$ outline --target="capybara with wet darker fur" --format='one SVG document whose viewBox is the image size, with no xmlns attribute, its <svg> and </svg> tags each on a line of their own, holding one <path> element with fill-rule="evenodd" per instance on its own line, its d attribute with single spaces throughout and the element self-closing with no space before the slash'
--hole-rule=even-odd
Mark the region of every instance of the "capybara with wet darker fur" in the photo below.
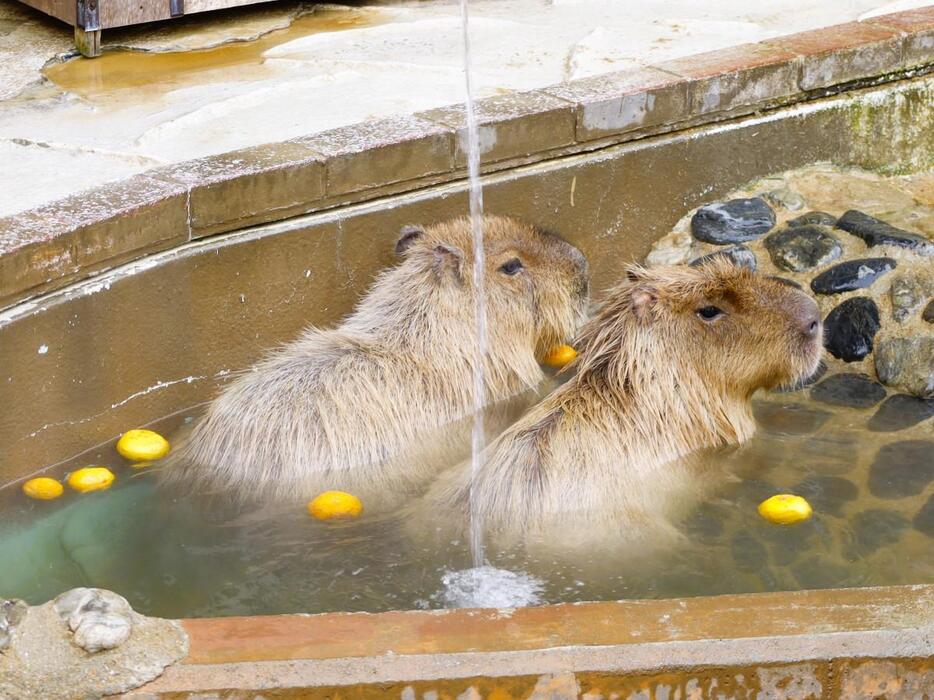
<svg viewBox="0 0 934 700">
<path fill-rule="evenodd" d="M 575 375 L 489 444 L 472 485 L 469 464 L 444 473 L 427 493 L 419 510 L 436 513 L 467 510 L 468 500 L 486 529 L 505 542 L 516 539 L 568 547 L 616 537 L 635 538 L 678 516 L 683 498 L 703 494 L 705 474 L 697 451 L 746 442 L 756 430 L 749 399 L 756 390 L 790 384 L 814 373 L 821 359 L 821 323 L 817 305 L 808 295 L 779 281 L 754 274 L 723 259 L 714 259 L 699 267 L 628 268 L 625 280 L 611 291 L 598 314 L 581 329 Z"/>
<path fill-rule="evenodd" d="M 306 501 L 324 490 L 346 490 L 362 498 L 366 509 L 395 502 L 430 479 L 438 468 L 438 451 L 450 451 L 463 431 L 453 436 L 439 430 L 470 415 L 473 403 L 472 371 L 478 361 L 473 273 L 473 244 L 468 220 L 459 219 L 427 227 L 405 226 L 395 248 L 402 262 L 380 275 L 349 317 L 335 329 L 308 328 L 303 334 L 236 378 L 208 407 L 206 414 L 170 457 L 164 471 L 167 479 L 194 488 L 271 501 Z M 588 289 L 586 260 L 578 250 L 558 236 L 514 219 L 488 216 L 484 218 L 485 294 L 489 326 L 485 372 L 488 403 L 501 401 L 539 384 L 544 376 L 535 357 L 573 336 L 583 319 Z"/>
</svg>

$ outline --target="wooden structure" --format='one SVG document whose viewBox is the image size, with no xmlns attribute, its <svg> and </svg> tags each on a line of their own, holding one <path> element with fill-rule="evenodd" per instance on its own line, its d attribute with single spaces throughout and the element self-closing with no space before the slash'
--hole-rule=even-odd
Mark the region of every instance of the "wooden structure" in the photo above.
<svg viewBox="0 0 934 700">
<path fill-rule="evenodd" d="M 76 46 L 83 55 L 92 58 L 101 54 L 101 32 L 106 29 L 171 19 L 206 11 L 266 2 L 272 0 L 20 0 L 25 4 L 72 25 L 74 29 Z"/>
</svg>

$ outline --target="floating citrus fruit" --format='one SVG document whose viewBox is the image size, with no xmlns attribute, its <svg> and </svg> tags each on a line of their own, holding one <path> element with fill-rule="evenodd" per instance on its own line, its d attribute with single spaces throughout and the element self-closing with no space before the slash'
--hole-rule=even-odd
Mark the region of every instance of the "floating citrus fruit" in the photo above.
<svg viewBox="0 0 934 700">
<path fill-rule="evenodd" d="M 545 356 L 541 362 L 545 365 L 556 368 L 562 368 L 576 358 L 578 353 L 574 348 L 568 345 L 559 345 L 552 348 Z"/>
<path fill-rule="evenodd" d="M 70 474 L 67 480 L 68 485 L 77 491 L 83 493 L 106 489 L 110 487 L 116 477 L 110 470 L 105 467 L 87 467 L 78 470 Z"/>
<path fill-rule="evenodd" d="M 363 509 L 361 501 L 351 494 L 338 491 L 327 491 L 320 494 L 307 504 L 308 510 L 311 515 L 320 520 L 324 520 L 359 516 Z"/>
<path fill-rule="evenodd" d="M 63 494 L 64 488 L 61 483 L 54 479 L 47 477 L 39 477 L 28 480 L 23 484 L 22 489 L 26 496 L 36 499 L 45 500 L 51 500 L 57 498 Z"/>
<path fill-rule="evenodd" d="M 154 431 L 143 429 L 132 429 L 123 434 L 116 444 L 116 448 L 119 454 L 128 460 L 137 462 L 157 460 L 165 456 L 170 451 L 170 444 L 166 439 Z"/>
<path fill-rule="evenodd" d="M 758 505 L 758 512 L 763 518 L 773 523 L 783 525 L 789 525 L 809 519 L 813 512 L 809 503 L 802 497 L 790 494 L 778 494 L 767 499 Z"/>
</svg>

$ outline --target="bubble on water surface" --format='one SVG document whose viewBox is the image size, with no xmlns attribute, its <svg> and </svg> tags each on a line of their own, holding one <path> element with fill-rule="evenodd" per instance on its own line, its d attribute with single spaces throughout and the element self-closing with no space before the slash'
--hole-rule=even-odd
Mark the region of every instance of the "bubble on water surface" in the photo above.
<svg viewBox="0 0 934 700">
<path fill-rule="evenodd" d="M 436 598 L 446 607 L 459 608 L 515 608 L 540 604 L 544 602 L 543 596 L 544 584 L 538 579 L 523 572 L 515 572 L 490 566 L 483 566 L 445 573 L 442 578 L 443 589 Z"/>
</svg>

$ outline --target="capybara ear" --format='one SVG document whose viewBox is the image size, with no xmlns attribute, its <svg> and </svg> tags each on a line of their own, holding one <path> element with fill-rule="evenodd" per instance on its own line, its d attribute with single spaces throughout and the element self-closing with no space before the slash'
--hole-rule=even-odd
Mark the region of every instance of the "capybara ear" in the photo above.
<svg viewBox="0 0 934 700">
<path fill-rule="evenodd" d="M 456 247 L 444 244 L 439 244 L 433 249 L 434 257 L 434 263 L 433 265 L 435 272 L 439 278 L 448 274 L 452 275 L 459 280 L 461 279 L 462 252 Z"/>
<path fill-rule="evenodd" d="M 402 227 L 395 248 L 396 255 L 403 255 L 415 240 L 424 235 L 424 229 L 417 225 L 409 224 Z"/>
<path fill-rule="evenodd" d="M 627 280 L 631 282 L 638 282 L 648 278 L 648 270 L 639 264 L 633 263 L 629 263 L 624 268 Z"/>
<path fill-rule="evenodd" d="M 652 317 L 652 310 L 657 300 L 657 296 L 654 289 L 648 286 L 643 285 L 634 289 L 631 295 L 631 307 L 634 315 L 642 324 L 648 324 Z"/>
</svg>

